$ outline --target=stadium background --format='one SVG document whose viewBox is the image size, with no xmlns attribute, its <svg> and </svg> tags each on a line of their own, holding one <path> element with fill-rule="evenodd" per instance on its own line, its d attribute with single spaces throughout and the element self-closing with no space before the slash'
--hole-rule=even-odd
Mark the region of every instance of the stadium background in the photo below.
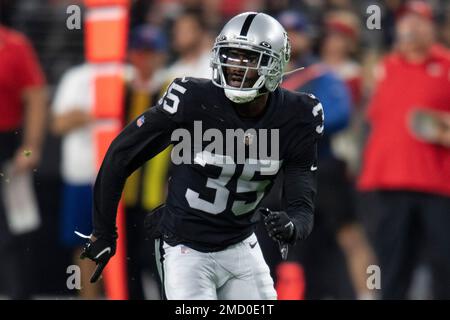
<svg viewBox="0 0 450 320">
<path fill-rule="evenodd" d="M 348 89 L 355 97 L 347 133 L 353 143 L 351 148 L 341 148 L 341 155 L 347 166 L 349 180 L 351 186 L 359 174 L 361 155 L 368 129 L 363 119 L 364 111 L 370 101 L 375 82 L 373 72 L 376 65 L 392 48 L 394 42 L 395 22 L 399 12 L 404 9 L 405 1 L 399 0 L 373 1 L 329 0 L 305 1 L 272 0 L 230 1 L 216 0 L 135 0 L 130 3 L 128 22 L 129 30 L 137 30 L 144 25 L 159 27 L 164 39 L 151 39 L 153 47 L 157 41 L 167 42 L 157 49 L 165 57 L 160 66 L 162 77 L 158 81 L 160 91 L 166 85 L 174 64 L 183 69 L 182 60 L 174 42 L 173 28 L 179 16 L 187 10 L 199 17 L 203 32 L 196 42 L 203 43 L 205 53 L 225 21 L 237 13 L 245 11 L 261 11 L 277 17 L 285 13 L 301 13 L 296 18 L 293 28 L 305 28 L 311 40 L 311 51 L 320 58 L 323 38 L 329 28 L 330 16 L 336 11 L 349 14 L 350 18 L 344 15 L 337 19 L 341 31 L 352 39 L 353 48 L 347 53 L 359 69 L 355 82 L 347 81 Z M 26 285 L 32 298 L 75 298 L 78 292 L 66 288 L 67 266 L 72 264 L 72 249 L 63 245 L 60 240 L 62 195 L 61 158 L 61 138 L 47 128 L 40 163 L 33 173 L 41 220 L 41 227 L 25 236 L 26 250 L 21 253 L 28 275 Z M 44 72 L 49 96 L 48 107 L 52 104 L 58 84 L 68 69 L 85 61 L 85 34 L 84 27 L 86 10 L 83 1 L 69 0 L 0 0 L 0 23 L 22 33 L 29 39 L 37 54 L 39 62 Z M 321 262 L 328 266 L 329 282 L 341 289 L 318 298 L 353 299 L 358 297 L 351 287 L 350 279 L 342 250 L 333 236 L 323 231 L 326 236 L 317 248 L 328 252 L 330 259 Z M 445 0 L 427 1 L 432 8 L 439 43 L 450 48 L 450 3 Z M 430 298 L 429 270 L 421 264 L 415 270 L 416 277 L 408 298 Z M 381 9 L 381 29 L 370 30 L 365 26 L 369 15 L 366 11 L 370 4 L 377 4 Z M 71 30 L 65 26 L 69 15 L 66 11 L 69 5 L 78 5 L 81 9 L 82 28 Z M 145 266 L 145 270 L 149 275 L 144 281 L 145 298 L 158 298 L 158 288 L 148 278 L 154 277 L 154 268 Z M 352 207 L 358 208 L 358 196 L 351 195 Z M 139 33 L 135 33 L 136 38 L 130 38 L 129 44 L 133 41 L 140 43 Z M 268 250 L 267 256 L 271 259 L 277 254 Z M 0 281 L 0 297 L 6 297 L 4 292 Z M 301 293 L 305 290 L 297 287 L 291 290 Z M 406 82 L 404 87 L 399 87 L 397 91 L 402 92 L 407 86 Z M 8 274 L 3 271 L 2 278 L 8 278 Z M 182 72 L 193 70 L 191 65 Z M 296 284 L 304 285 L 304 278 Z M 348 206 L 348 202 L 336 205 Z M 142 264 L 152 264 L 147 261 Z"/>
</svg>

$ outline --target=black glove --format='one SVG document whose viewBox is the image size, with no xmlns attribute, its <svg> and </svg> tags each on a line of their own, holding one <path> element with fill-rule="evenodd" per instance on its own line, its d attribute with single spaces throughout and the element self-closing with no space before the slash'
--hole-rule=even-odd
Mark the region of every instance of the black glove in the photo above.
<svg viewBox="0 0 450 320">
<path fill-rule="evenodd" d="M 80 256 L 81 259 L 89 258 L 98 264 L 96 269 L 91 277 L 90 282 L 93 283 L 97 281 L 110 259 L 115 254 L 116 250 L 116 240 L 104 238 L 101 237 L 93 241 L 91 239 L 85 246 Z"/>
<path fill-rule="evenodd" d="M 265 227 L 269 235 L 272 239 L 276 241 L 280 241 L 284 243 L 292 243 L 294 239 L 295 231 L 295 226 L 291 219 L 285 211 L 271 211 L 268 209 L 261 209 L 261 213 L 265 216 L 264 221 Z"/>
</svg>

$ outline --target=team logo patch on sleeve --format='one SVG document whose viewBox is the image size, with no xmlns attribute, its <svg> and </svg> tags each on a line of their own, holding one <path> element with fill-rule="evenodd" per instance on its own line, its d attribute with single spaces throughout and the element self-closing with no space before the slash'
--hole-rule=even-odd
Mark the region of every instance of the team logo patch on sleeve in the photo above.
<svg viewBox="0 0 450 320">
<path fill-rule="evenodd" d="M 137 119 L 136 123 L 138 127 L 141 127 L 145 122 L 145 116 L 143 115 Z"/>
</svg>

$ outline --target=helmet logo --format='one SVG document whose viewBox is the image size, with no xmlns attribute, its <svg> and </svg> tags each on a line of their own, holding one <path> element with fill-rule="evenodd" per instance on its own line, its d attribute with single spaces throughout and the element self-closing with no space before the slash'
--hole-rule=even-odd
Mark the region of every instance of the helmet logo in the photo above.
<svg viewBox="0 0 450 320">
<path fill-rule="evenodd" d="M 261 46 L 271 49 L 272 47 L 268 42 L 264 41 L 263 40 L 260 44 Z"/>
</svg>

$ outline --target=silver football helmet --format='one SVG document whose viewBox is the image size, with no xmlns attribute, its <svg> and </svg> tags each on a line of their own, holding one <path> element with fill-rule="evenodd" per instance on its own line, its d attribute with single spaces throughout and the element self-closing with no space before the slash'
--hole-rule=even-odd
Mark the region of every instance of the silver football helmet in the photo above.
<svg viewBox="0 0 450 320">
<path fill-rule="evenodd" d="M 213 84 L 225 89 L 225 95 L 232 101 L 236 103 L 245 103 L 268 91 L 274 91 L 281 82 L 286 65 L 290 57 L 290 43 L 286 32 L 279 22 L 267 14 L 254 12 L 246 12 L 233 17 L 224 27 L 215 41 L 212 51 L 211 62 Z M 253 70 L 257 72 L 258 78 L 254 83 L 249 82 L 248 76 Z M 231 77 L 226 70 L 238 70 L 237 74 Z"/>
</svg>

